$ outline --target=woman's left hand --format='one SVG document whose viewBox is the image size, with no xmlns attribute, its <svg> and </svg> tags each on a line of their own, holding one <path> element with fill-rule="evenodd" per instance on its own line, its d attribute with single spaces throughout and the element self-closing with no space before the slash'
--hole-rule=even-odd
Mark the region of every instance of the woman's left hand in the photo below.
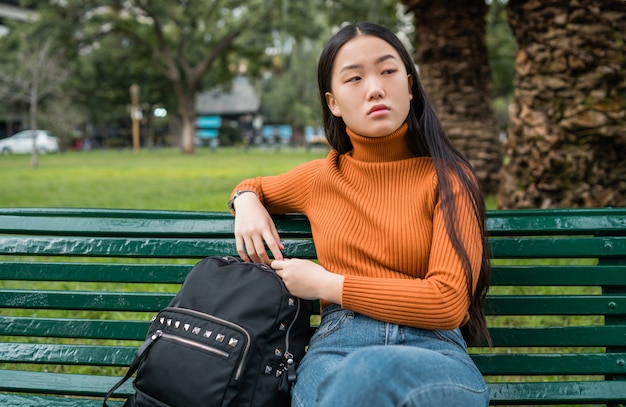
<svg viewBox="0 0 626 407">
<path fill-rule="evenodd" d="M 341 297 L 344 277 L 330 272 L 318 264 L 309 260 L 299 259 L 286 259 L 282 260 L 274 260 L 270 265 L 282 279 L 289 291 L 294 295 L 301 298 L 310 300 L 321 299 L 337 304 L 341 304 Z"/>
</svg>

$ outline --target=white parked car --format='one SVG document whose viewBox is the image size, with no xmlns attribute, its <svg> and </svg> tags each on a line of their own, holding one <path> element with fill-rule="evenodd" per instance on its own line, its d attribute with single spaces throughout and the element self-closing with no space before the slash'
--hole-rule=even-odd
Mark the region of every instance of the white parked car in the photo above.
<svg viewBox="0 0 626 407">
<path fill-rule="evenodd" d="M 0 139 L 0 153 L 7 155 L 8 154 L 32 154 L 33 142 L 32 130 L 24 130 L 4 139 Z M 42 154 L 59 152 L 59 144 L 58 139 L 45 130 L 37 130 L 36 146 L 37 152 Z"/>
</svg>

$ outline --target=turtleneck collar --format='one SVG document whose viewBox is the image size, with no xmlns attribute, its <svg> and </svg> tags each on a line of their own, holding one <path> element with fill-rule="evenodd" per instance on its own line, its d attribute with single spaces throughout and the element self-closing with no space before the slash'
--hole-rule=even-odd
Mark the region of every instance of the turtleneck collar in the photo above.
<svg viewBox="0 0 626 407">
<path fill-rule="evenodd" d="M 355 160 L 367 162 L 385 162 L 394 161 L 411 158 L 416 156 L 408 148 L 405 137 L 409 125 L 405 122 L 402 126 L 395 131 L 383 137 L 366 137 L 358 134 L 346 127 L 346 131 L 353 145 L 353 150 L 349 153 Z"/>
</svg>

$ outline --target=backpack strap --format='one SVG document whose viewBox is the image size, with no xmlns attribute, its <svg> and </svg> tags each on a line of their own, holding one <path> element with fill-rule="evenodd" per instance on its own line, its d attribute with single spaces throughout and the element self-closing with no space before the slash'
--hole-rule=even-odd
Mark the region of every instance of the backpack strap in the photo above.
<svg viewBox="0 0 626 407">
<path fill-rule="evenodd" d="M 135 353 L 135 357 L 132 362 L 127 372 L 124 377 L 115 384 L 108 392 L 105 396 L 103 402 L 103 407 L 108 407 L 107 401 L 117 389 L 127 381 L 138 369 L 141 362 L 146 356 L 148 351 L 151 347 L 161 335 L 157 332 L 146 339 L 143 344 L 139 347 Z"/>
</svg>

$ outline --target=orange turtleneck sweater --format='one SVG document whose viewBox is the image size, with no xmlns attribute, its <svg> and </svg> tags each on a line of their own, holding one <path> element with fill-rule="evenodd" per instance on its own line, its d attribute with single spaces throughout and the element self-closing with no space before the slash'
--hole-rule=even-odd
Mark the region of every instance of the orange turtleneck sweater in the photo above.
<svg viewBox="0 0 626 407">
<path fill-rule="evenodd" d="M 443 215 L 438 197 L 438 182 L 431 157 L 415 157 L 407 147 L 405 139 L 407 124 L 391 134 L 380 138 L 363 137 L 347 129 L 354 149 L 346 154 L 339 154 L 333 149 L 325 159 L 309 161 L 281 175 L 260 177 L 242 181 L 234 190 L 254 190 L 270 213 L 303 213 L 310 221 L 319 262 L 325 269 L 345 276 L 342 294 L 342 307 L 384 321 L 428 329 L 454 329 L 468 321 L 469 299 L 465 273 L 445 230 Z M 454 195 L 457 199 L 459 231 L 472 265 L 475 287 L 481 262 L 482 238 L 467 196 L 459 191 L 459 184 L 453 180 Z"/>
</svg>

